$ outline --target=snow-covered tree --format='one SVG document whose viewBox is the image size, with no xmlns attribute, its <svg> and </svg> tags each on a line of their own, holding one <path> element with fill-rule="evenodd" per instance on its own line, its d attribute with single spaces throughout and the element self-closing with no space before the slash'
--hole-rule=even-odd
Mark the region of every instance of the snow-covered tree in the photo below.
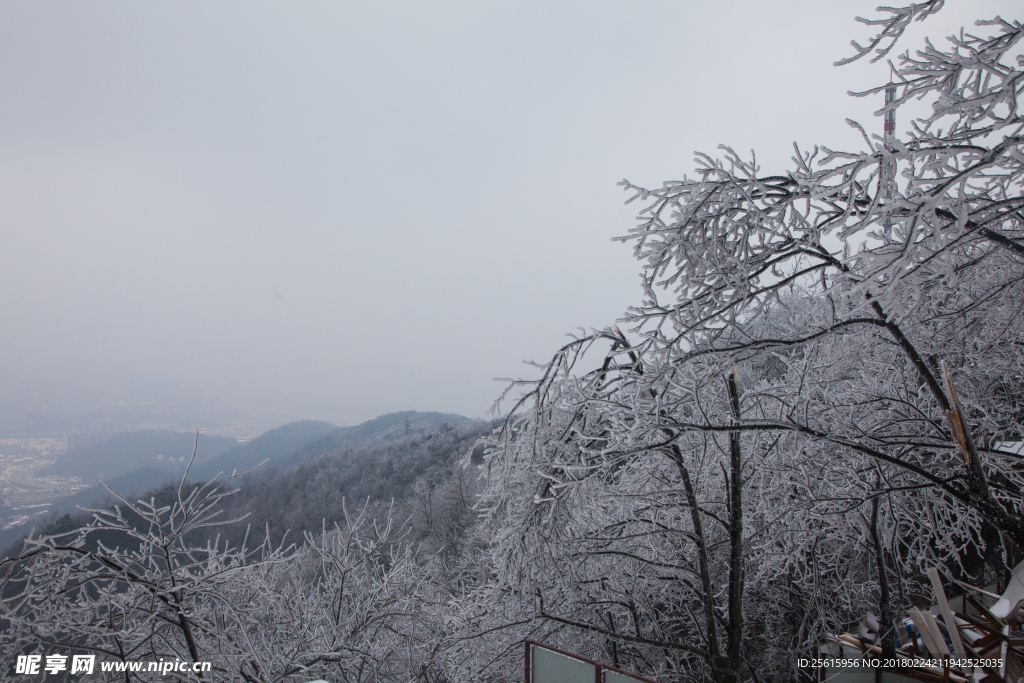
<svg viewBox="0 0 1024 683">
<path fill-rule="evenodd" d="M 114 508 L 93 510 L 93 523 L 66 535 L 29 538 L 21 555 L 0 564 L 0 667 L 10 671 L 18 654 L 97 654 L 99 661 L 163 661 L 210 662 L 214 681 L 224 678 L 264 683 L 322 678 L 359 682 L 434 680 L 439 630 L 420 617 L 425 600 L 438 589 L 431 581 L 431 564 L 416 562 L 414 546 L 402 540 L 403 531 L 386 508 L 375 518 L 368 504 L 355 514 L 343 509 L 342 522 L 317 534 L 307 534 L 301 547 L 271 547 L 268 542 L 249 550 L 216 541 L 196 542 L 197 532 L 237 520 L 220 520 L 223 499 L 232 492 L 221 483 L 193 485 L 183 480 L 168 502 L 120 500 Z M 161 676 L 196 681 L 196 674 L 171 671 Z M 98 670 L 96 676 L 125 676 Z"/>
<path fill-rule="evenodd" d="M 215 543 L 196 548 L 187 542 L 190 535 L 217 522 L 219 501 L 227 494 L 222 485 L 190 486 L 183 480 L 166 505 L 155 500 L 131 502 L 122 498 L 114 508 L 93 510 L 93 523 L 70 533 L 26 539 L 21 555 L 3 562 L 1 617 L 8 625 L 0 639 L 5 660 L 32 650 L 66 653 L 69 648 L 120 661 L 163 658 L 193 662 L 211 661 L 210 637 L 219 637 L 216 627 L 200 615 L 251 561 L 253 553 Z M 282 560 L 281 551 L 271 551 L 262 559 L 271 562 Z"/>
<path fill-rule="evenodd" d="M 495 530 L 493 593 L 531 601 L 534 618 L 568 627 L 583 646 L 625 657 L 668 680 L 709 677 L 719 682 L 763 675 L 757 665 L 812 645 L 817 633 L 872 607 L 891 629 L 896 606 L 915 590 L 894 571 L 940 561 L 951 574 L 977 570 L 977 557 L 997 569 L 1010 548 L 1024 548 L 1022 459 L 1001 444 L 1021 439 L 1024 395 L 1024 122 L 1019 107 L 1024 80 L 1020 22 L 994 19 L 939 46 L 931 43 L 895 63 L 895 93 L 880 114 L 917 98 L 933 106 L 902 135 L 864 136 L 861 151 L 796 150 L 791 170 L 771 174 L 726 147 L 721 157 L 698 155 L 696 175 L 652 189 L 623 184 L 643 206 L 638 225 L 625 237 L 643 266 L 644 298 L 617 326 L 576 337 L 540 368 L 541 379 L 511 382 L 510 390 L 524 389 L 487 453 L 485 506 Z M 883 10 L 879 34 L 853 58 L 888 55 L 909 23 L 940 10 L 941 0 Z M 894 87 L 882 84 L 862 96 Z"/>
</svg>

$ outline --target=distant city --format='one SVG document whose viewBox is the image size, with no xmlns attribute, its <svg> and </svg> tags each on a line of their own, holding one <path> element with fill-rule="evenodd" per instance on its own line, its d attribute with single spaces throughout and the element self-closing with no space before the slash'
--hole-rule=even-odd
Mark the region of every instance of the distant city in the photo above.
<svg viewBox="0 0 1024 683">
<path fill-rule="evenodd" d="M 37 476 L 40 470 L 53 463 L 55 459 L 66 452 L 67 439 L 42 437 L 44 438 L 0 439 L 0 493 L 2 500 L 0 511 L 0 528 L 7 529 L 22 523 L 37 515 L 45 513 L 54 500 L 71 495 L 87 486 L 78 477 Z"/>
<path fill-rule="evenodd" d="M 48 395 L 23 389 L 0 399 L 0 530 L 13 528 L 34 517 L 47 515 L 54 502 L 91 486 L 96 482 L 84 482 L 79 477 L 42 472 L 61 456 L 83 450 L 120 433 L 143 430 L 200 431 L 207 435 L 227 437 L 245 442 L 296 417 L 294 411 L 238 401 L 220 401 L 217 396 L 207 395 L 202 387 L 183 385 L 172 379 L 133 379 L 126 397 L 117 401 L 104 401 Z"/>
</svg>

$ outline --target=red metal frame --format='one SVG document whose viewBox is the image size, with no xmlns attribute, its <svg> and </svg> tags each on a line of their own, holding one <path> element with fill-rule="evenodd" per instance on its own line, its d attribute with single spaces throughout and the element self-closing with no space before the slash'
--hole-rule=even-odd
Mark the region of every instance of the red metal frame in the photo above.
<svg viewBox="0 0 1024 683">
<path fill-rule="evenodd" d="M 643 683 L 657 683 L 656 681 L 625 671 L 555 647 L 547 645 L 531 639 L 524 640 L 525 652 L 524 663 L 525 661 L 524 683 L 532 683 L 532 662 L 531 647 L 536 646 L 595 666 L 595 683 L 603 683 L 602 671 L 605 670 L 627 676 Z"/>
</svg>

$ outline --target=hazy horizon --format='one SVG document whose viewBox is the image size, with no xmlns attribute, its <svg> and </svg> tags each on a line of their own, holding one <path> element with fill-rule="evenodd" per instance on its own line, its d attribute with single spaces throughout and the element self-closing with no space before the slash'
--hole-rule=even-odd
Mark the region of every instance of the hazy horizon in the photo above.
<svg viewBox="0 0 1024 683">
<path fill-rule="evenodd" d="M 492 378 L 530 375 L 522 360 L 544 360 L 576 329 L 612 324 L 641 294 L 630 248 L 611 240 L 632 228 L 636 207 L 615 184 L 623 178 L 652 187 L 692 171 L 694 149 L 714 154 L 719 143 L 755 152 L 766 171 L 786 171 L 793 143 L 859 149 L 859 134 L 843 122 L 849 117 L 880 133 L 879 98 L 850 99 L 845 93 L 887 80 L 885 63 L 831 66 L 872 33 L 853 16 L 873 16 L 876 3 L 393 3 L 9 3 L 0 7 L 0 84 L 6 95 L 0 114 L 0 317 L 0 400 L 88 406 L 129 399 L 134 382 L 165 380 L 206 399 L 280 407 L 284 413 L 348 422 L 409 408 L 483 417 L 504 386 Z M 899 49 L 918 48 L 925 34 L 936 41 L 970 21 L 1015 7 L 1008 2 L 954 3 L 907 34 Z"/>
</svg>

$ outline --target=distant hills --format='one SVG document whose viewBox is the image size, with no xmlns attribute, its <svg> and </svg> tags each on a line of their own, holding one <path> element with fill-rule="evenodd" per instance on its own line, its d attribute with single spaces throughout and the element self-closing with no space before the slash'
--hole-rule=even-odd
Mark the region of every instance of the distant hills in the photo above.
<svg viewBox="0 0 1024 683">
<path fill-rule="evenodd" d="M 266 459 L 270 461 L 257 472 L 261 475 L 273 471 L 293 468 L 316 458 L 334 454 L 346 448 L 361 446 L 380 440 L 387 440 L 437 430 L 443 423 L 452 426 L 469 422 L 469 418 L 454 414 L 431 412 L 404 411 L 384 415 L 354 426 L 337 427 L 328 423 L 308 421 L 291 423 L 271 431 L 248 443 L 229 450 L 201 465 L 193 467 L 188 478 L 194 481 L 208 480 L 220 474 L 225 478 L 236 472 L 240 473 L 257 466 Z"/>
<path fill-rule="evenodd" d="M 189 479 L 196 481 L 210 480 L 219 474 L 224 478 L 230 477 L 233 472 L 243 472 L 257 466 L 265 460 L 276 460 L 307 442 L 342 429 L 330 423 L 317 421 L 300 421 L 291 423 L 269 431 L 246 443 L 227 450 L 205 462 L 194 465 L 189 475 Z"/>
<path fill-rule="evenodd" d="M 272 469 L 291 469 L 311 460 L 336 454 L 345 449 L 364 446 L 377 441 L 384 441 L 439 430 L 445 425 L 452 427 L 473 421 L 468 418 L 455 414 L 428 412 L 404 411 L 384 415 L 355 426 L 340 428 L 320 438 L 311 440 L 275 461 L 268 463 L 268 471 Z"/>
<path fill-rule="evenodd" d="M 247 443 L 240 445 L 235 440 L 227 439 L 233 447 L 222 449 L 211 457 L 209 448 L 204 450 L 205 462 L 201 462 L 198 448 L 195 463 L 189 473 L 189 479 L 195 481 L 209 480 L 222 471 L 227 478 L 234 471 L 245 471 L 265 460 L 277 458 L 314 438 L 339 429 L 336 425 L 324 422 L 302 421 L 276 428 Z M 186 469 L 196 435 L 164 432 L 137 432 L 118 436 L 79 452 L 83 456 L 95 451 L 103 453 L 122 453 L 122 449 L 132 446 L 138 447 L 142 452 L 152 451 L 160 445 L 186 437 L 193 440 L 188 449 L 188 457 L 162 466 L 147 465 L 117 476 L 101 478 L 107 486 L 121 495 L 131 498 L 172 480 L 180 480 Z M 51 512 L 59 515 L 74 512 L 80 507 L 87 507 L 110 498 L 110 493 L 101 483 L 55 502 Z M 221 437 L 205 437 L 200 435 L 200 448 L 210 445 L 206 439 L 221 439 Z M 119 442 L 112 448 L 102 448 L 115 440 Z"/>
<path fill-rule="evenodd" d="M 57 459 L 44 473 L 77 476 L 88 482 L 108 481 L 142 467 L 167 470 L 169 476 L 184 471 L 195 448 L 197 462 L 207 461 L 238 445 L 238 441 L 226 437 L 199 435 L 197 444 L 195 433 L 163 431 L 140 431 L 116 435 L 106 440 L 79 450 L 70 452 Z"/>
<path fill-rule="evenodd" d="M 455 414 L 405 411 L 385 415 L 354 426 L 340 427 L 325 422 L 309 421 L 294 422 L 272 430 L 245 444 L 227 438 L 200 435 L 196 458 L 188 477 L 192 481 L 206 481 L 220 474 L 222 479 L 231 476 L 232 472 L 244 472 L 268 460 L 255 474 L 256 478 L 273 477 L 307 463 L 352 451 L 428 433 L 439 432 L 472 422 L 469 418 Z M 71 473 L 88 481 L 102 480 L 117 493 L 131 499 L 171 481 L 179 481 L 191 456 L 195 440 L 195 433 L 145 431 L 118 435 L 100 443 L 62 457 L 49 468 L 53 472 Z M 77 508 L 108 504 L 113 498 L 101 483 L 56 502 L 50 509 L 51 516 L 78 512 Z M 0 532 L 0 550 L 28 532 L 31 525 Z"/>
<path fill-rule="evenodd" d="M 104 480 L 104 483 L 117 493 L 131 499 L 137 494 L 159 486 L 163 483 L 175 478 L 179 480 L 184 470 L 184 466 L 179 473 L 163 468 L 146 466 L 122 475 Z M 78 512 L 78 507 L 91 507 L 102 506 L 114 500 L 105 486 L 101 483 L 54 502 L 47 513 L 59 515 Z M 19 533 L 25 533 L 24 529 Z"/>
<path fill-rule="evenodd" d="M 473 449 L 479 439 L 493 430 L 493 423 L 462 419 L 456 425 L 449 419 L 436 421 L 437 427 L 405 435 L 404 429 L 383 429 L 384 437 L 348 442 L 321 457 L 312 458 L 296 467 L 269 470 L 259 477 L 243 483 L 235 494 L 226 500 L 224 518 L 229 519 L 249 515 L 244 523 L 211 529 L 209 533 L 234 544 L 241 543 L 248 532 L 251 539 L 261 539 L 266 532 L 271 533 L 271 543 L 281 543 L 287 531 L 290 541 L 301 542 L 304 532 L 316 533 L 337 523 L 343 523 L 346 512 L 356 514 L 367 504 L 378 514 L 392 507 L 396 524 L 410 520 L 418 532 L 429 526 L 439 533 L 449 525 L 463 526 L 474 514 L 469 509 L 473 503 L 476 472 L 455 465 Z M 314 441 L 301 448 L 305 452 L 314 451 Z M 470 462 L 482 462 L 475 455 Z"/>
</svg>

